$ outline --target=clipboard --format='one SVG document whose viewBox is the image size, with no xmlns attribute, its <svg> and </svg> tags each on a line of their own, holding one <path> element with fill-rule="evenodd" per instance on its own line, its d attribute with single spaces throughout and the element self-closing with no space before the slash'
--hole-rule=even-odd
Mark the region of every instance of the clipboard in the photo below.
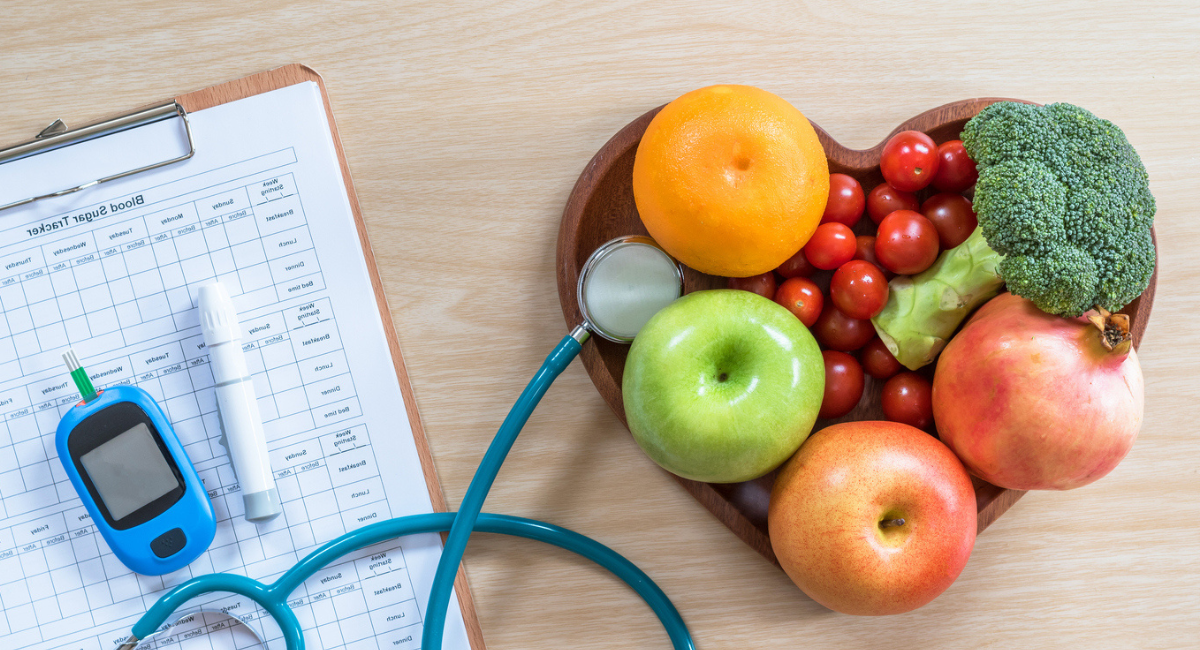
<svg viewBox="0 0 1200 650">
<path fill-rule="evenodd" d="M 433 510 L 446 513 L 447 507 L 436 473 L 378 271 L 326 88 L 320 74 L 306 65 L 294 63 L 177 96 L 167 102 L 138 109 L 130 113 L 72 129 L 57 120 L 30 141 L 0 150 L 0 164 L 123 130 L 135 128 L 161 120 L 181 118 L 190 150 L 180 156 L 125 170 L 85 183 L 0 206 L 0 216 L 5 209 L 88 189 L 104 182 L 126 177 L 189 159 L 203 143 L 194 141 L 187 119 L 187 114 L 305 82 L 313 82 L 318 86 L 356 229 L 398 384 L 403 398 Z M 486 650 L 464 570 L 460 567 L 455 580 L 455 586 L 470 645 L 473 650 Z"/>
</svg>

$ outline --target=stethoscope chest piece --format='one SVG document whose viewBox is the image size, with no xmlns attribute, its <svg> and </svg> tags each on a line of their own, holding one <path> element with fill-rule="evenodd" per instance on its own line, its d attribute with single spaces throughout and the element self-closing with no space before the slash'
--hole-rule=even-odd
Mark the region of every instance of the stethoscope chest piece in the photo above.
<svg viewBox="0 0 1200 650">
<path fill-rule="evenodd" d="M 596 249 L 586 261 L 581 270 L 577 286 L 578 304 L 585 321 L 585 327 L 604 339 L 620 343 L 629 343 L 652 316 L 683 294 L 683 274 L 680 265 L 651 239 L 643 236 L 628 236 L 613 239 Z"/>
</svg>

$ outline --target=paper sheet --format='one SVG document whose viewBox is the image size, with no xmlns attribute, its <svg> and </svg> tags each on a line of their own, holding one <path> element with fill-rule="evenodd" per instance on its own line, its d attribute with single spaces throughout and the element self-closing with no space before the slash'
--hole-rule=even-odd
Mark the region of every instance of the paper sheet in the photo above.
<svg viewBox="0 0 1200 650">
<path fill-rule="evenodd" d="M 9 650 L 112 649 L 156 599 L 192 576 L 230 571 L 268 582 L 318 545 L 365 524 L 432 509 L 317 87 L 309 82 L 194 113 L 191 118 L 198 153 L 191 160 L 64 197 L 0 213 L 0 617 L 0 645 Z M 58 419 L 79 399 L 59 355 L 72 346 L 98 387 L 130 383 L 148 391 L 162 405 L 204 482 L 217 513 L 218 531 L 211 548 L 186 569 L 160 577 L 137 576 L 117 561 L 93 525 L 55 455 L 54 437 Z M 423 615 L 441 544 L 437 535 L 422 535 L 365 549 L 318 573 L 291 597 L 311 649 L 419 648 Z M 258 527 L 242 518 L 242 497 L 220 437 L 212 376 L 194 308 L 198 286 L 217 278 L 235 295 L 284 514 Z M 47 173 L 86 180 L 98 157 L 114 161 L 178 137 L 179 127 L 161 123 L 0 166 L 0 204 L 47 185 Z M 196 616 L 179 624 L 145 647 L 217 650 L 244 646 L 248 638 L 221 617 Z M 196 604 L 252 619 L 263 614 L 252 603 L 225 593 Z M 469 649 L 460 611 L 454 598 L 445 648 Z M 263 623 L 272 648 L 284 646 L 273 623 Z"/>
</svg>

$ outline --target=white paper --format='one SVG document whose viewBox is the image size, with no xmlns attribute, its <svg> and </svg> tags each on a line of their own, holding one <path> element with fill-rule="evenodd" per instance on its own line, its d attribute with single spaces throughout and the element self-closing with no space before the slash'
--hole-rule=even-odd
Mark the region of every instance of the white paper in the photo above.
<svg viewBox="0 0 1200 650">
<path fill-rule="evenodd" d="M 269 582 L 319 545 L 362 525 L 432 509 L 317 86 L 304 83 L 191 114 L 197 153 L 191 160 L 55 199 L 0 212 L 0 582 L 0 638 L 5 649 L 112 649 L 157 598 L 194 575 L 231 571 Z M 160 577 L 137 576 L 115 558 L 89 518 L 56 456 L 54 437 L 59 418 L 79 399 L 59 355 L 72 346 L 98 387 L 131 383 L 148 391 L 162 405 L 210 494 L 219 522 L 211 549 L 185 569 Z M 428 593 L 441 548 L 439 536 L 428 534 L 366 548 L 317 574 L 290 597 L 311 649 L 418 649 Z M 237 306 L 285 514 L 258 527 L 243 519 L 241 494 L 220 437 L 211 373 L 194 309 L 198 286 L 215 278 L 225 283 Z M 0 166 L 0 192 L 45 185 L 48 168 L 71 178 L 92 170 L 68 148 Z M 241 647 L 243 640 L 221 622 L 194 616 L 146 646 L 217 649 Z M 87 143 L 91 153 L 151 147 L 155 129 L 147 127 Z M 254 619 L 263 613 L 252 603 L 228 594 L 199 600 L 193 604 Z M 446 648 L 469 648 L 456 597 L 446 634 Z M 284 647 L 276 627 L 264 621 L 270 647 Z"/>
</svg>

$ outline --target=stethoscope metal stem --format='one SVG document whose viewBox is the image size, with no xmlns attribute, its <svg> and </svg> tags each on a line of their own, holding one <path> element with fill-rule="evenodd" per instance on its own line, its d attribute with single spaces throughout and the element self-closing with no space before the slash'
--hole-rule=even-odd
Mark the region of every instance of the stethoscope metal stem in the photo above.
<svg viewBox="0 0 1200 650">
<path fill-rule="evenodd" d="M 573 328 L 569 335 L 581 345 L 587 341 L 591 336 L 591 331 L 586 323 L 581 323 Z"/>
</svg>

